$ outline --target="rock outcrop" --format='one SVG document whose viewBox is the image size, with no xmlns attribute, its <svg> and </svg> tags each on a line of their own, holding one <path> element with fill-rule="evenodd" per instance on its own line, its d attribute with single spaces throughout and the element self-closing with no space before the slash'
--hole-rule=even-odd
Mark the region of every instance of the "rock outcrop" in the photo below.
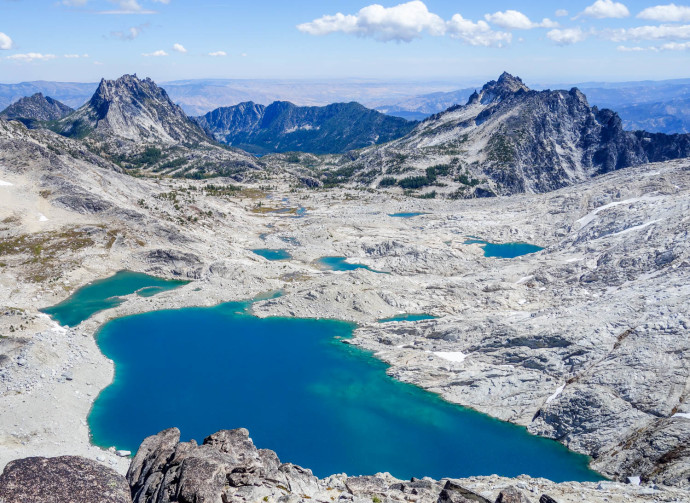
<svg viewBox="0 0 690 503">
<path fill-rule="evenodd" d="M 457 481 L 447 479 L 436 481 L 428 478 L 403 481 L 386 474 L 351 477 L 341 474 L 319 479 L 309 470 L 290 463 L 281 463 L 275 452 L 255 447 L 246 429 L 222 430 L 206 438 L 201 446 L 192 442 L 181 442 L 179 429 L 171 428 L 144 440 L 127 473 L 134 503 L 160 503 L 254 501 L 306 502 L 311 500 L 351 502 L 413 501 L 424 503 L 489 503 L 493 501 L 465 487 Z M 529 503 L 528 499 L 514 486 L 502 490 L 495 501 L 505 503 Z"/>
<path fill-rule="evenodd" d="M 62 456 L 53 458 L 36 457 L 20 459 L 9 463 L 0 476 L 0 503 L 131 503 L 130 490 L 125 478 L 113 470 L 95 461 L 76 456 Z"/>
</svg>

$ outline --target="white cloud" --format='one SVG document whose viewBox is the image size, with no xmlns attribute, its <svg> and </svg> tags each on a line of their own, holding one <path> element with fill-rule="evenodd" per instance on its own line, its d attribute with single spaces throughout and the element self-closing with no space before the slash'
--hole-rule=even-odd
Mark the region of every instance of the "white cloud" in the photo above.
<svg viewBox="0 0 690 503">
<path fill-rule="evenodd" d="M 672 3 L 667 5 L 659 5 L 647 8 L 640 12 L 636 17 L 642 19 L 651 20 L 661 22 L 683 22 L 690 21 L 690 6 L 679 6 Z"/>
<path fill-rule="evenodd" d="M 512 41 L 512 34 L 505 32 L 499 32 L 493 31 L 485 21 L 479 21 L 475 23 L 470 20 L 465 19 L 459 14 L 455 14 L 447 24 L 447 31 L 451 38 L 455 38 L 474 46 L 483 46 L 487 47 L 491 46 L 500 47 Z"/>
<path fill-rule="evenodd" d="M 211 52 L 207 55 L 214 57 L 222 57 L 227 56 L 227 53 L 224 51 L 214 51 L 216 52 Z"/>
<path fill-rule="evenodd" d="M 11 38 L 7 35 L 4 33 L 0 32 L 0 50 L 8 50 L 12 48 L 13 46 L 13 42 Z"/>
<path fill-rule="evenodd" d="M 630 15 L 628 8 L 623 4 L 619 2 L 615 2 L 612 0 L 596 0 L 593 4 L 587 7 L 578 17 L 581 16 L 589 17 L 598 19 L 609 18 L 624 18 Z"/>
<path fill-rule="evenodd" d="M 648 50 L 647 48 L 636 46 L 632 47 L 626 46 L 618 46 L 617 49 L 620 52 L 643 52 Z"/>
<path fill-rule="evenodd" d="M 690 40 L 690 25 L 648 25 L 624 29 L 606 30 L 601 32 L 601 37 L 617 42 L 647 40 Z"/>
<path fill-rule="evenodd" d="M 87 54 L 65 54 L 63 57 L 67 59 L 72 59 L 87 58 L 90 56 Z"/>
<path fill-rule="evenodd" d="M 690 41 L 681 43 L 675 42 L 671 42 L 657 46 L 642 47 L 638 46 L 618 46 L 616 50 L 623 52 L 644 52 L 649 51 L 653 52 L 672 51 L 690 51 Z"/>
<path fill-rule="evenodd" d="M 173 45 L 173 50 L 180 53 L 187 53 L 188 51 L 182 44 L 176 43 L 174 44 Z"/>
<path fill-rule="evenodd" d="M 559 45 L 565 46 L 584 41 L 587 37 L 587 33 L 580 28 L 555 29 L 551 30 L 547 33 L 547 38 Z"/>
<path fill-rule="evenodd" d="M 242 53 L 241 56 L 243 57 L 247 57 L 247 53 Z"/>
<path fill-rule="evenodd" d="M 155 2 L 159 3 L 166 4 L 166 5 L 170 3 L 170 0 L 152 0 Z"/>
<path fill-rule="evenodd" d="M 76 7 L 87 5 L 85 4 L 89 1 L 87 0 L 64 0 L 60 3 L 67 6 L 78 6 Z"/>
<path fill-rule="evenodd" d="M 487 14 L 484 16 L 487 21 L 504 29 L 512 30 L 519 29 L 526 30 L 543 27 L 544 28 L 556 28 L 559 24 L 547 18 L 544 18 L 541 23 L 533 23 L 524 13 L 514 10 L 507 10 L 502 12 L 501 11 L 491 14 Z"/>
<path fill-rule="evenodd" d="M 149 27 L 149 22 L 144 24 L 128 28 L 126 31 L 117 31 L 111 32 L 111 36 L 123 40 L 133 40 L 137 38 L 145 29 Z"/>
<path fill-rule="evenodd" d="M 447 35 L 473 45 L 492 46 L 500 46 L 511 41 L 512 36 L 508 33 L 493 31 L 485 21 L 474 22 L 463 18 L 460 14 L 456 14 L 448 21 L 429 11 L 423 1 L 415 0 L 387 8 L 377 4 L 370 5 L 361 9 L 355 14 L 346 14 L 325 15 L 313 21 L 297 25 L 298 30 L 313 35 L 324 35 L 337 32 L 365 37 L 370 37 L 380 41 L 410 42 L 426 33 L 435 36 Z"/>
<path fill-rule="evenodd" d="M 324 35 L 329 33 L 340 32 L 374 38 L 381 41 L 389 41 L 393 40 L 409 42 L 427 32 L 433 35 L 444 35 L 446 26 L 443 19 L 437 15 L 430 12 L 422 1 L 415 0 L 388 8 L 375 4 L 364 7 L 355 15 L 346 15 L 339 13 L 331 16 L 327 15 L 308 23 L 301 24 L 297 27 L 300 31 L 314 35 Z"/>
<path fill-rule="evenodd" d="M 163 50 L 159 50 L 149 53 L 142 53 L 142 56 L 147 57 L 163 57 L 168 56 L 168 53 Z"/>
<path fill-rule="evenodd" d="M 109 10 L 101 11 L 100 14 L 156 14 L 156 11 L 144 9 L 139 3 L 138 0 L 108 0 L 112 3 L 117 5 L 119 9 L 113 10 Z"/>
<path fill-rule="evenodd" d="M 31 53 L 19 54 L 15 54 L 7 57 L 7 59 L 12 60 L 23 62 L 42 61 L 46 61 L 51 60 L 57 57 L 53 54 L 44 54 L 40 53 L 30 52 Z"/>
<path fill-rule="evenodd" d="M 556 9 L 555 16 L 558 17 L 563 17 L 568 16 L 569 12 L 565 9 L 558 9 L 557 11 Z"/>
<path fill-rule="evenodd" d="M 667 50 L 674 51 L 679 51 L 690 50 L 690 42 L 679 43 L 675 42 L 670 42 L 655 48 L 661 51 Z"/>
</svg>

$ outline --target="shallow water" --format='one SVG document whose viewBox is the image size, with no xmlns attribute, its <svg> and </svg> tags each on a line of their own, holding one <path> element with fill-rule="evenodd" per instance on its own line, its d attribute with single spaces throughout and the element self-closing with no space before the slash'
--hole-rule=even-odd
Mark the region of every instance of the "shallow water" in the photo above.
<svg viewBox="0 0 690 503">
<path fill-rule="evenodd" d="M 343 472 L 353 475 L 388 471 L 398 477 L 456 477 L 496 473 L 510 477 L 524 473 L 558 480 L 601 480 L 600 476 L 587 468 L 587 457 L 572 453 L 556 442 L 529 435 L 524 429 L 442 401 L 438 396 L 393 380 L 386 373 L 386 365 L 363 351 L 338 341 L 351 336 L 354 326 L 340 321 L 279 318 L 258 319 L 244 311 L 248 304 L 232 303 L 209 308 L 190 308 L 141 314 L 110 321 L 97 334 L 98 343 L 105 355 L 115 361 L 115 382 L 103 391 L 94 404 L 89 421 L 95 444 L 135 450 L 145 437 L 172 426 L 180 427 L 183 439 L 201 439 L 222 428 L 248 427 L 257 447 L 274 449 L 282 459 L 311 468 L 317 476 Z"/>
<path fill-rule="evenodd" d="M 136 293 L 143 297 L 149 297 L 161 292 L 173 289 L 188 283 L 187 281 L 166 280 L 145 274 L 128 271 L 121 271 L 110 277 L 95 281 L 77 290 L 66 300 L 54 306 L 41 310 L 50 316 L 60 324 L 66 326 L 75 326 L 98 312 L 120 305 L 124 301 L 120 297 Z"/>
<path fill-rule="evenodd" d="M 398 315 L 388 318 L 378 320 L 379 323 L 395 322 L 404 321 L 420 321 L 425 320 L 436 319 L 437 317 L 432 315 L 426 314 L 416 314 L 408 313 Z"/>
<path fill-rule="evenodd" d="M 506 258 L 512 258 L 537 252 L 544 248 L 532 244 L 520 242 L 506 243 L 492 243 L 476 238 L 470 238 L 465 241 L 464 244 L 478 244 L 482 245 L 485 257 Z"/>
<path fill-rule="evenodd" d="M 272 261 L 280 260 L 284 260 L 292 258 L 290 254 L 286 250 L 282 249 L 253 249 L 252 252 L 265 258 Z"/>
<path fill-rule="evenodd" d="M 398 213 L 388 214 L 388 216 L 396 218 L 410 218 L 426 214 L 422 212 L 400 212 Z"/>
<path fill-rule="evenodd" d="M 317 261 L 320 266 L 326 269 L 336 271 L 349 271 L 359 269 L 365 269 L 376 273 L 387 274 L 386 272 L 375 270 L 363 264 L 351 263 L 347 262 L 345 257 L 330 256 L 321 258 Z"/>
</svg>

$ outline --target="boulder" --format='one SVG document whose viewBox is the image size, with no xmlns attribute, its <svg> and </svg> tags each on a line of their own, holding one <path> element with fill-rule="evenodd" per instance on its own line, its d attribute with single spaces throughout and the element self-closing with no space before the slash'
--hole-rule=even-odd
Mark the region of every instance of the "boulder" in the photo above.
<svg viewBox="0 0 690 503">
<path fill-rule="evenodd" d="M 126 480 L 114 470 L 94 461 L 78 456 L 63 456 L 54 458 L 32 457 L 9 462 L 0 476 L 0 501 L 5 503 L 131 503 L 130 490 Z"/>
</svg>

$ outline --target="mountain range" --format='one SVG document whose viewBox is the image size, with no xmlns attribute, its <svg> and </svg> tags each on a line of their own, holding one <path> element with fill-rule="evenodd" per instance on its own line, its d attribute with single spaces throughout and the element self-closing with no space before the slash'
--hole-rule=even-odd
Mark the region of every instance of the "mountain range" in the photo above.
<svg viewBox="0 0 690 503">
<path fill-rule="evenodd" d="M 584 94 L 575 88 L 568 91 L 531 91 L 520 79 L 504 72 L 498 80 L 489 82 L 471 96 L 466 104 L 452 107 L 425 120 L 406 136 L 381 146 L 366 149 L 354 159 L 343 158 L 337 168 L 330 168 L 328 175 L 322 175 L 326 180 L 367 185 L 399 186 L 405 189 L 423 189 L 427 191 L 434 187 L 452 197 L 459 197 L 551 191 L 610 171 L 641 164 L 690 156 L 690 135 L 671 135 L 625 131 L 620 117 L 613 111 L 590 106 Z"/>
<path fill-rule="evenodd" d="M 247 102 L 231 107 L 222 107 L 195 119 L 198 124 L 210 131 L 216 140 L 256 154 L 293 151 L 301 151 L 317 154 L 340 153 L 394 140 L 410 132 L 416 123 L 397 117 L 388 116 L 357 103 L 337 103 L 322 107 L 299 107 L 289 102 L 275 102 L 268 106 Z"/>
<path fill-rule="evenodd" d="M 447 82 L 383 82 L 350 80 L 340 81 L 196 79 L 166 82 L 162 83 L 172 100 L 189 115 L 198 116 L 215 109 L 250 101 L 266 105 L 276 101 L 289 101 L 299 106 L 324 106 L 331 103 L 355 101 L 380 112 L 413 120 L 420 120 L 458 104 L 465 103 L 470 95 L 482 87 L 457 86 Z M 532 86 L 536 90 L 578 88 L 587 96 L 590 105 L 617 110 L 626 130 L 644 130 L 652 132 L 677 133 L 690 132 L 690 79 L 610 83 L 604 82 L 590 82 Z M 0 84 L 0 111 L 21 98 L 40 92 L 75 109 L 87 102 L 98 87 L 99 83 L 75 83 L 36 81 L 16 84 Z"/>
<path fill-rule="evenodd" d="M 14 110 L 26 113 L 29 126 L 46 128 L 82 143 L 88 150 L 132 173 L 145 172 L 179 177 L 240 176 L 248 170 L 281 169 L 298 174 L 308 184 L 350 184 L 374 187 L 398 187 L 422 197 L 473 197 L 554 190 L 607 172 L 645 163 L 690 156 L 690 136 L 625 131 L 620 117 L 613 111 L 590 106 L 584 94 L 575 88 L 568 91 L 531 91 L 520 79 L 506 73 L 471 95 L 465 105 L 456 105 L 417 124 L 385 115 L 353 102 L 322 107 L 302 107 L 280 101 L 266 107 L 251 102 L 219 109 L 192 120 L 154 81 L 127 74 L 114 81 L 102 80 L 92 98 L 80 108 L 59 119 L 51 118 L 68 112 L 67 107 L 39 95 L 18 103 Z M 310 157 L 270 155 L 260 161 L 246 151 L 261 154 L 296 150 L 313 154 L 330 154 Z"/>
</svg>

